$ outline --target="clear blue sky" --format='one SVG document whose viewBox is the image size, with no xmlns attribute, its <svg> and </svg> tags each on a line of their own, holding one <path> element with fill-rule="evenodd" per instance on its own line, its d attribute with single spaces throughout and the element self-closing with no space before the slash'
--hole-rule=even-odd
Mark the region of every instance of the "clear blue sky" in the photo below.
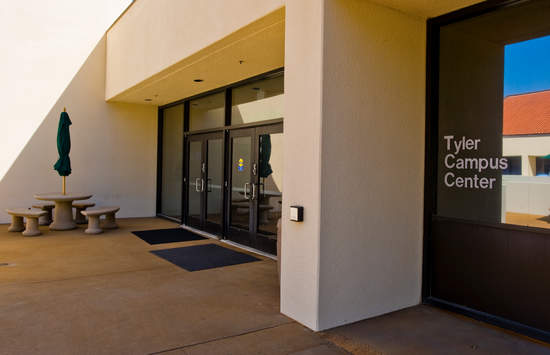
<svg viewBox="0 0 550 355">
<path fill-rule="evenodd" d="M 550 36 L 546 36 L 531 40 L 508 45 L 505 48 L 504 94 L 505 96 L 550 89 Z"/>
</svg>

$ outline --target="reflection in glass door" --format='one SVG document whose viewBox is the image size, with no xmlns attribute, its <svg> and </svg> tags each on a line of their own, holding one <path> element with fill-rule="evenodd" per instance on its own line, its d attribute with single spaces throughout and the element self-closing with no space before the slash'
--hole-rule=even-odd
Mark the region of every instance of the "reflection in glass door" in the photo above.
<svg viewBox="0 0 550 355">
<path fill-rule="evenodd" d="M 216 233 L 221 233 L 222 229 L 224 180 L 224 141 L 222 135 L 206 140 L 206 172 L 205 181 L 206 188 L 204 192 L 206 205 L 205 222 L 204 228 L 208 231 Z"/>
<path fill-rule="evenodd" d="M 282 186 L 282 124 L 261 127 L 235 130 L 230 133 L 230 179 L 227 238 L 231 240 L 276 255 L 277 229 L 277 223 L 281 216 Z"/>
<path fill-rule="evenodd" d="M 223 188 L 224 146 L 223 133 L 215 133 L 189 136 L 188 141 L 188 170 L 189 174 L 187 220 L 188 225 L 217 234 L 221 234 L 222 230 L 223 200 Z"/>
<path fill-rule="evenodd" d="M 252 176 L 253 139 L 254 129 L 245 129 L 241 130 L 232 131 L 230 135 L 231 160 L 230 164 L 231 168 L 230 193 L 229 204 L 229 225 L 228 229 L 229 239 L 245 245 L 252 245 L 250 238 L 252 215 L 253 211 L 252 204 Z"/>
<path fill-rule="evenodd" d="M 259 143 L 258 150 L 258 179 L 257 183 L 258 189 L 257 208 L 257 239 L 259 249 L 271 249 L 276 248 L 277 228 L 277 222 L 281 217 L 282 193 L 283 163 L 282 158 L 282 147 L 283 132 L 276 133 L 268 128 L 261 132 L 262 128 L 258 134 Z"/>
<path fill-rule="evenodd" d="M 202 226 L 201 219 L 202 215 L 201 211 L 202 197 L 202 139 L 195 140 L 195 138 L 191 138 L 189 144 L 189 155 L 188 166 L 189 172 L 188 207 L 188 225 L 199 228 Z"/>
</svg>

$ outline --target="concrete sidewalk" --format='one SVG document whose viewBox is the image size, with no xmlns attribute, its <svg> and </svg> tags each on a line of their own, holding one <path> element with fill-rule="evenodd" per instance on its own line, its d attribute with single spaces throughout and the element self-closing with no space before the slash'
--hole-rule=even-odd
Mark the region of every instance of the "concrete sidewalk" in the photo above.
<svg viewBox="0 0 550 355">
<path fill-rule="evenodd" d="M 550 354 L 550 346 L 519 335 L 484 323 L 430 306 L 421 305 L 378 317 L 333 329 L 323 333 L 323 337 L 350 352 L 356 354 L 389 354 L 402 355 L 454 354 L 458 355 L 465 354 L 523 354 L 537 355 Z"/>
<path fill-rule="evenodd" d="M 0 226 L 0 264 L 8 264 L 0 267 L 0 354 L 150 354 L 154 353 L 185 354 L 298 354 L 302 355 L 379 354 L 550 354 L 548 347 L 469 319 L 426 306 L 420 306 L 316 334 L 280 313 L 276 262 L 260 256 L 261 261 L 201 271 L 189 272 L 151 254 L 151 250 L 219 242 L 212 240 L 150 245 L 133 235 L 130 231 L 177 227 L 174 223 L 159 219 L 120 219 L 120 229 L 93 236 L 83 234 L 83 226 L 76 230 L 65 232 L 50 232 L 42 226 L 43 235 L 39 237 L 24 237 L 17 233 L 7 233 L 7 226 Z"/>
<path fill-rule="evenodd" d="M 121 219 L 120 229 L 93 236 L 85 235 L 82 227 L 77 230 L 65 232 L 50 232 L 41 227 L 45 235 L 31 238 L 6 232 L 7 226 L 0 226 L 0 262 L 9 264 L 0 268 L 0 354 L 139 354 L 162 353 L 209 354 L 279 354 L 307 352 L 333 354 L 344 353 L 319 336 L 279 313 L 279 293 L 276 264 L 273 260 L 261 257 L 262 261 L 190 273 L 154 255 L 148 251 L 205 243 L 218 243 L 213 240 L 151 245 L 132 235 L 130 231 L 176 227 L 173 223 L 158 219 Z"/>
</svg>

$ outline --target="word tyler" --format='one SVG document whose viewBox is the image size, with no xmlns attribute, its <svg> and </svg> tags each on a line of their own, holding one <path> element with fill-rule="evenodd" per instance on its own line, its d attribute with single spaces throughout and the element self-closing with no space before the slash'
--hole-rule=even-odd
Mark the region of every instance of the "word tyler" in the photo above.
<svg viewBox="0 0 550 355">
<path fill-rule="evenodd" d="M 447 153 L 444 158 L 444 164 L 447 169 L 466 170 L 473 170 L 481 173 L 487 170 L 504 170 L 508 168 L 508 162 L 506 158 L 495 158 L 473 157 L 463 158 L 458 155 L 465 151 L 478 151 L 481 144 L 481 139 L 471 139 L 464 136 L 458 139 L 451 135 L 443 136 L 445 143 Z M 496 178 L 479 177 L 477 174 L 466 176 L 458 176 L 453 172 L 449 171 L 444 176 L 444 180 L 445 186 L 450 187 L 473 189 L 493 189 L 496 185 Z"/>
</svg>

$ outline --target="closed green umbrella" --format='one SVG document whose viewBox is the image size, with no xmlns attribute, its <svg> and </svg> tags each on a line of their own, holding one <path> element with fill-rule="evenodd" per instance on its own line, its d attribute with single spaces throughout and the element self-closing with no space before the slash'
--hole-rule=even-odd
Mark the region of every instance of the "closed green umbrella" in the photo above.
<svg viewBox="0 0 550 355">
<path fill-rule="evenodd" d="M 265 134 L 260 136 L 260 142 L 259 163 L 260 161 L 259 168 L 259 173 L 261 178 L 266 178 L 273 173 L 273 171 L 269 162 L 271 154 L 271 140 L 269 134 Z"/>
<path fill-rule="evenodd" d="M 65 177 L 71 174 L 71 165 L 69 156 L 70 148 L 71 148 L 70 133 L 69 127 L 72 123 L 65 108 L 60 117 L 57 135 L 57 146 L 59 157 L 53 168 L 63 177 L 63 194 L 67 193 L 66 192 L 65 185 Z"/>
</svg>

